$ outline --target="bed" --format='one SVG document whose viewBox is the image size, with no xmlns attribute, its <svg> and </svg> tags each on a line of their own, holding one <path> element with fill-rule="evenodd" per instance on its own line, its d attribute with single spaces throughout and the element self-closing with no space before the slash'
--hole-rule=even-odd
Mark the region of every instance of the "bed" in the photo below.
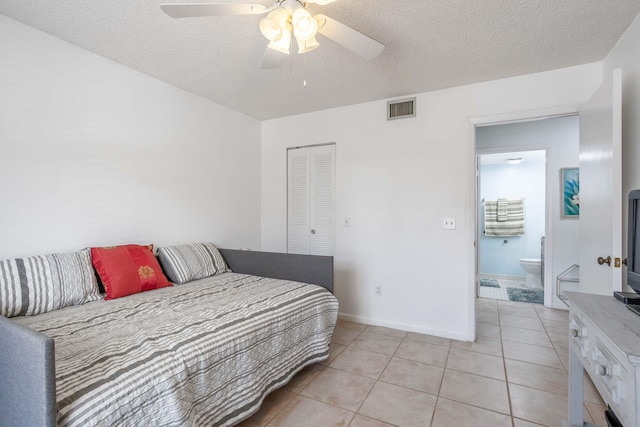
<svg viewBox="0 0 640 427">
<path fill-rule="evenodd" d="M 285 384 L 303 367 L 327 359 L 339 305 L 330 291 L 333 272 L 331 257 L 306 257 L 222 249 L 222 253 L 233 271 L 181 285 L 137 294 L 111 301 L 101 300 L 37 315 L 0 319 L 0 359 L 0 425 L 85 426 L 89 425 L 220 426 L 234 425 L 257 411 L 266 395 Z M 288 279 L 322 282 L 317 286 Z M 255 276 L 261 272 L 278 278 Z"/>
</svg>

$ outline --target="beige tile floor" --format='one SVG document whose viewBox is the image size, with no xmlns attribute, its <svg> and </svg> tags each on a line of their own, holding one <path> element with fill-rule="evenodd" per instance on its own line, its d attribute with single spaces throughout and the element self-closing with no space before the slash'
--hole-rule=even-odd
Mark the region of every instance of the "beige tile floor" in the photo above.
<svg viewBox="0 0 640 427">
<path fill-rule="evenodd" d="M 368 427 L 401 426 L 449 427 L 467 426 L 488 427 L 525 427 L 538 426 L 559 427 L 567 412 L 568 311 L 548 309 L 540 305 L 479 298 L 477 302 L 478 334 L 476 343 L 463 342 L 339 320 L 335 331 L 329 361 L 305 368 L 287 385 L 271 394 L 258 412 L 239 425 L 243 427 L 256 426 L 330 427 L 335 426 Z M 585 418 L 606 427 L 603 413 L 605 406 L 588 378 L 585 384 Z"/>
</svg>

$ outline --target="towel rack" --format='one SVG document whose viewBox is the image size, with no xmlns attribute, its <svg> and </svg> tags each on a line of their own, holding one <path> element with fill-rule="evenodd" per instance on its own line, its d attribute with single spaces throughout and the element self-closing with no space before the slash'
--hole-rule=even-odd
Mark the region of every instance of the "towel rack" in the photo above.
<svg viewBox="0 0 640 427">
<path fill-rule="evenodd" d="M 556 281 L 556 295 L 564 304 L 568 306 L 567 297 L 563 294 L 562 289 L 562 283 L 579 283 L 579 277 L 568 277 L 574 272 L 579 272 L 579 264 L 573 264 L 557 276 Z"/>
<path fill-rule="evenodd" d="M 522 199 L 520 200 L 525 201 L 525 198 L 523 197 L 517 197 L 514 199 Z M 481 199 L 481 204 L 484 204 L 486 199 L 484 198 Z M 494 200 L 494 199 L 487 199 L 489 200 Z M 495 199 L 495 201 L 496 200 L 498 199 Z M 511 200 L 513 200 L 512 198 Z"/>
</svg>

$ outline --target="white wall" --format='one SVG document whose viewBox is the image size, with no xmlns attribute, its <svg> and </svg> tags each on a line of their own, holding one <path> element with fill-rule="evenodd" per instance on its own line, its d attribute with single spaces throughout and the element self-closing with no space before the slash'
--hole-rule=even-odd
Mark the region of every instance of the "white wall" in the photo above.
<svg viewBox="0 0 640 427">
<path fill-rule="evenodd" d="M 474 241 L 475 237 L 474 128 L 472 121 L 498 120 L 507 117 L 545 114 L 559 106 L 561 111 L 575 111 L 593 92 L 601 80 L 601 62 L 582 66 L 432 92 L 417 94 L 417 119 L 386 121 L 384 100 L 262 122 L 262 249 L 274 251 L 286 251 L 286 147 L 336 142 L 337 219 L 335 265 L 335 291 L 340 303 L 341 314 L 344 318 L 454 338 L 470 340 L 474 338 Z M 457 228 L 452 231 L 442 229 L 442 217 L 456 217 Z M 351 228 L 341 227 L 343 217 L 351 218 Z M 382 286 L 382 296 L 375 296 L 376 285 Z"/>
<path fill-rule="evenodd" d="M 480 203 L 479 242 L 479 273 L 484 274 L 520 277 L 524 278 L 526 274 L 520 264 L 520 258 L 541 258 L 541 237 L 545 235 L 545 159 L 537 159 L 516 164 L 484 164 L 480 166 L 480 194 L 481 200 L 495 200 L 499 198 L 517 199 L 524 198 L 524 209 L 525 231 L 523 235 L 515 236 L 488 236 L 483 233 L 484 208 Z M 481 136 L 478 132 L 476 139 L 477 145 Z"/>
<path fill-rule="evenodd" d="M 627 223 L 626 219 L 628 206 L 627 200 L 628 194 L 631 190 L 640 188 L 640 76 L 640 57 L 638 53 L 640 49 L 640 15 L 638 15 L 630 26 L 604 60 L 604 76 L 610 76 L 613 69 L 622 68 L 622 90 L 623 94 L 622 119 L 622 171 L 623 207 L 622 211 L 623 217 L 623 252 L 626 258 L 627 232 Z M 623 277 L 623 284 L 627 279 Z M 625 269 L 622 274 L 627 274 Z"/>
<path fill-rule="evenodd" d="M 0 259 L 56 251 L 70 251 L 89 246 L 134 243 L 170 244 L 209 240 L 226 247 L 260 247 L 260 122 L 95 55 L 0 15 L 0 217 Z"/>
<path fill-rule="evenodd" d="M 577 167 L 579 155 L 579 116 L 568 116 L 542 120 L 493 126 L 479 127 L 477 131 L 477 147 L 480 152 L 510 151 L 540 149 L 546 149 L 547 162 L 546 181 L 547 203 L 550 207 L 547 212 L 548 232 L 546 236 L 546 246 L 551 249 L 546 255 L 545 287 L 551 283 L 552 305 L 561 308 L 567 308 L 557 297 L 555 289 L 557 276 L 572 265 L 579 263 L 579 219 L 563 219 L 560 215 L 561 208 L 560 169 L 566 167 Z"/>
</svg>

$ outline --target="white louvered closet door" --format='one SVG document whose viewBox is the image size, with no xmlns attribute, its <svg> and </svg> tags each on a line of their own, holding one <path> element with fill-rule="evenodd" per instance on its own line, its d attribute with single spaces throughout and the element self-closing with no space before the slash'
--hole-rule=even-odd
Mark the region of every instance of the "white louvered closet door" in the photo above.
<svg viewBox="0 0 640 427">
<path fill-rule="evenodd" d="M 335 145 L 318 146 L 289 149 L 288 154 L 288 252 L 293 253 L 319 255 L 333 255 L 335 236 Z"/>
</svg>

